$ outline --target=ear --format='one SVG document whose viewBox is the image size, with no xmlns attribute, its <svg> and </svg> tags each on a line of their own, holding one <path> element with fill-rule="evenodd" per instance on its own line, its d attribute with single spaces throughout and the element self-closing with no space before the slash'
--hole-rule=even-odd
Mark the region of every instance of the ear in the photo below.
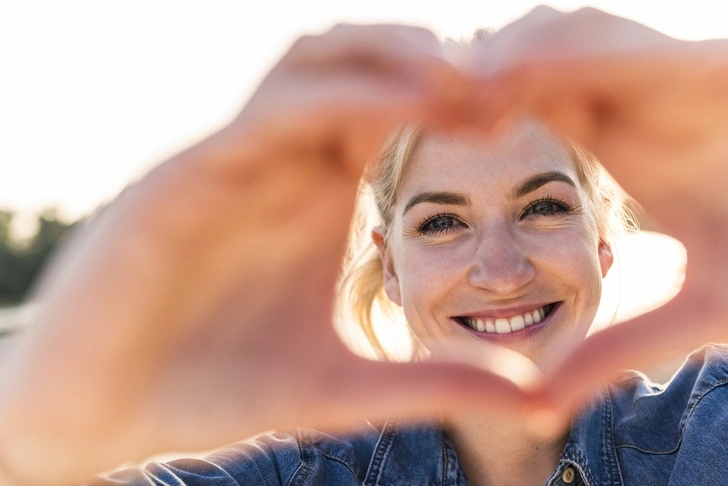
<svg viewBox="0 0 728 486">
<path fill-rule="evenodd" d="M 598 248 L 599 259 L 602 277 L 602 278 L 606 277 L 606 276 L 614 261 L 614 258 L 611 246 L 610 244 L 603 240 L 600 240 Z"/>
<path fill-rule="evenodd" d="M 383 269 L 383 283 L 385 292 L 390 300 L 400 306 L 402 305 L 400 287 L 398 277 L 395 270 L 392 257 L 386 244 L 386 240 L 383 234 L 381 227 L 377 225 L 372 231 L 371 235 L 373 240 L 379 251 Z"/>
</svg>

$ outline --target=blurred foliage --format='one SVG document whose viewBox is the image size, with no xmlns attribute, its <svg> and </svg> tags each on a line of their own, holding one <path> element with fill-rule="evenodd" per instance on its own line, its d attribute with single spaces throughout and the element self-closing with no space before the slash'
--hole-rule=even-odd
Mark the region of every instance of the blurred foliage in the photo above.
<svg viewBox="0 0 728 486">
<path fill-rule="evenodd" d="M 49 209 L 38 215 L 36 232 L 28 238 L 20 240 L 14 237 L 12 228 L 14 212 L 0 210 L 0 306 L 17 304 L 23 299 L 49 257 L 69 232 L 79 222 L 67 223 L 59 218 L 55 209 Z"/>
</svg>

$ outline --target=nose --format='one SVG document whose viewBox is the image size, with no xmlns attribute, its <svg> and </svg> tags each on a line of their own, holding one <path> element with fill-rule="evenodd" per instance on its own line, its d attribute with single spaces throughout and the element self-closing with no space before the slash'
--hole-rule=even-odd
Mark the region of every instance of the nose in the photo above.
<svg viewBox="0 0 728 486">
<path fill-rule="evenodd" d="M 496 295 L 504 297 L 514 296 L 535 278 L 536 269 L 514 233 L 514 229 L 505 224 L 492 226 L 485 230 L 478 236 L 477 244 L 468 273 L 468 281 L 472 286 L 486 290 Z"/>
</svg>

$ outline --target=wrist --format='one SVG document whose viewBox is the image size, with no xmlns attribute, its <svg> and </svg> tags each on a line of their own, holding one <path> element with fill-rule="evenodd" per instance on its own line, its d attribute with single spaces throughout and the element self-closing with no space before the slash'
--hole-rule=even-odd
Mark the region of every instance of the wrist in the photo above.
<svg viewBox="0 0 728 486">
<path fill-rule="evenodd" d="M 14 429 L 10 423 L 2 417 L 0 420 L 0 428 L 3 432 L 0 441 L 0 485 L 17 486 L 37 486 L 43 484 L 43 481 L 35 477 L 31 469 L 28 465 L 23 466 L 22 456 L 27 455 L 22 452 L 25 448 L 22 440 L 12 433 Z"/>
</svg>

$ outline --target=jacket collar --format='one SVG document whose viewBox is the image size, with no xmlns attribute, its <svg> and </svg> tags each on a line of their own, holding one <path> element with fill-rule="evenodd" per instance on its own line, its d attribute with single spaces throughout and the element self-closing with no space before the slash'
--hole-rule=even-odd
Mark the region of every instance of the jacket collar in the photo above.
<svg viewBox="0 0 728 486">
<path fill-rule="evenodd" d="M 415 484 L 444 486 L 449 485 L 465 486 L 467 483 L 456 453 L 448 434 L 436 420 L 428 420 L 408 425 L 401 424 L 399 417 L 390 416 L 381 428 L 381 433 L 377 443 L 363 484 L 367 486 L 384 485 L 408 485 Z"/>
<path fill-rule="evenodd" d="M 452 485 L 465 486 L 467 482 L 460 462 L 449 435 L 435 419 L 404 425 L 397 416 L 391 416 L 385 421 L 374 425 L 380 434 L 366 474 L 364 486 L 413 484 L 413 479 L 419 484 L 448 486 Z M 576 469 L 587 486 L 610 485 L 623 485 L 612 436 L 613 411 L 608 389 L 606 385 L 599 388 L 592 401 L 575 414 L 572 420 L 570 436 L 562 454 L 556 471 L 546 484 L 555 484 L 565 468 L 570 466 Z"/>
</svg>

